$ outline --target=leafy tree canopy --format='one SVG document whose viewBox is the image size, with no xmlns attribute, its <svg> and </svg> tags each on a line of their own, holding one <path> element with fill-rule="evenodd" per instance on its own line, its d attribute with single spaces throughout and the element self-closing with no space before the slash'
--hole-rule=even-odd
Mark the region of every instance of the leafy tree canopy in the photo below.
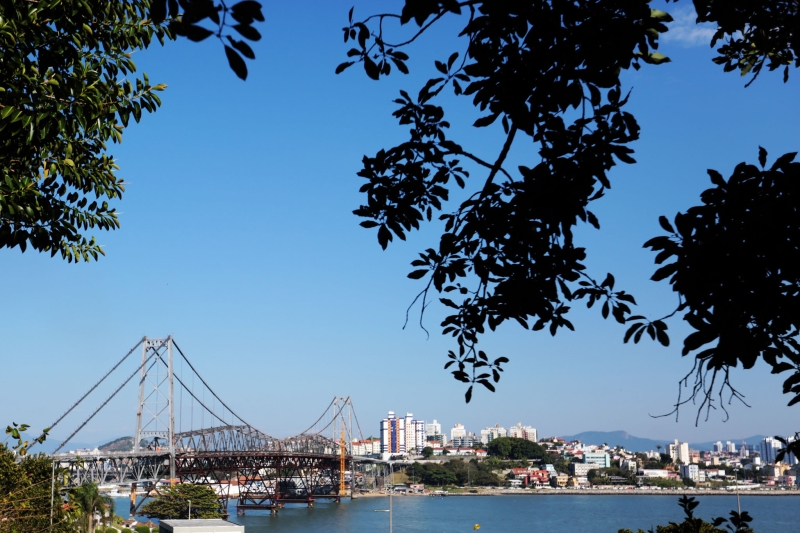
<svg viewBox="0 0 800 533">
<path fill-rule="evenodd" d="M 493 440 L 489 443 L 487 451 L 489 455 L 501 458 L 518 460 L 519 459 L 535 459 L 540 460 L 546 458 L 547 454 L 544 448 L 533 442 L 525 439 L 513 437 L 500 437 Z"/>
<path fill-rule="evenodd" d="M 52 461 L 43 454 L 30 455 L 17 462 L 13 451 L 0 444 L 0 533 L 34 533 L 48 530 L 50 525 Z M 76 515 L 69 505 L 57 499 L 54 508 L 54 522 L 53 531 L 57 533 L 69 533 L 74 531 L 73 523 Z M 62 473 L 60 469 L 56 471 L 55 488 L 57 492 L 62 486 Z"/>
<path fill-rule="evenodd" d="M 775 372 L 793 372 L 783 385 L 793 403 L 800 401 L 800 348 L 794 338 L 800 326 L 796 304 L 800 283 L 797 267 L 800 220 L 796 217 L 798 170 L 793 154 L 780 155 L 768 167 L 766 150 L 759 148 L 758 165 L 741 163 L 728 179 L 709 170 L 713 187 L 701 195 L 701 205 L 660 223 L 668 234 L 646 242 L 660 266 L 651 279 L 669 281 L 678 296 L 675 311 L 655 321 L 632 313 L 635 297 L 618 288 L 613 274 L 597 275 L 586 270 L 586 250 L 574 236 L 578 224 L 601 227 L 590 206 L 611 188 L 609 173 L 616 164 L 635 164 L 631 144 L 639 138 L 639 124 L 626 107 L 630 95 L 620 79 L 623 70 L 669 62 L 658 50 L 658 41 L 672 19 L 665 11 L 651 9 L 649 0 L 532 0 L 514 3 L 444 0 L 429 2 L 407 0 L 399 13 L 378 13 L 359 20 L 351 13 L 343 39 L 352 46 L 337 73 L 361 62 L 368 77 L 377 80 L 395 70 L 408 73 L 407 47 L 445 18 L 462 17 L 461 38 L 434 63 L 436 74 L 415 93 L 400 91 L 393 117 L 410 132 L 407 141 L 362 158 L 363 204 L 354 211 L 364 228 L 374 228 L 381 248 L 437 215 L 445 226 L 437 244 L 418 255 L 409 276 L 426 284 L 415 300 L 421 303 L 420 320 L 433 291 L 451 312 L 440 325 L 458 344 L 447 363 L 455 379 L 467 383 L 466 402 L 471 400 L 474 383 L 494 391 L 507 357 L 491 358 L 477 346 L 481 335 L 508 321 L 555 335 L 561 328 L 575 329 L 567 317 L 571 306 L 581 299 L 590 307 L 597 303 L 603 317 L 628 326 L 623 340 L 639 342 L 644 334 L 668 346 L 667 320 L 678 313 L 694 330 L 683 342 L 683 355 L 694 355 L 695 366 L 685 379 L 691 397 L 678 399 L 676 410 L 686 402 L 701 399 L 698 415 L 720 405 L 723 389 L 742 399 L 727 379 L 730 367 L 751 368 L 760 356 Z M 719 27 L 710 44 L 719 46 L 714 63 L 754 79 L 764 70 L 782 69 L 787 80 L 790 66 L 800 64 L 795 31 L 800 11 L 797 2 L 694 0 L 699 22 L 712 22 Z M 444 89 L 468 98 L 483 115 L 472 126 L 501 129 L 506 140 L 499 152 L 486 154 L 466 152 L 449 129 L 445 108 L 435 102 Z M 513 144 L 531 144 L 537 152 L 528 165 L 508 169 L 506 159 Z M 453 187 L 467 189 L 467 198 L 453 209 L 444 209 Z M 392 22 L 412 26 L 411 36 L 395 37 Z"/>
<path fill-rule="evenodd" d="M 131 53 L 148 47 L 155 39 L 162 43 L 182 35 L 196 42 L 214 34 L 223 41 L 230 66 L 240 78 L 247 77 L 243 57 L 255 58 L 248 44 L 231 36 L 229 29 L 248 40 L 261 38 L 252 22 L 263 19 L 258 2 L 246 0 L 230 7 L 210 1 L 142 0 L 43 0 L 35 2 L 0 2 L 0 206 L 0 247 L 32 249 L 74 261 L 96 259 L 104 252 L 94 237 L 85 235 L 90 229 L 112 230 L 120 226 L 116 209 L 108 203 L 120 198 L 124 190 L 124 182 L 116 173 L 119 167 L 107 151 L 109 143 L 119 143 L 130 120 L 140 121 L 143 112 L 153 112 L 162 104 L 157 94 L 165 85 L 152 85 L 146 75 L 136 78 Z M 200 21 L 216 26 L 213 31 L 201 25 Z"/>
<path fill-rule="evenodd" d="M 179 484 L 161 489 L 159 495 L 142 507 L 142 514 L 151 518 L 166 519 L 187 519 L 189 515 L 189 501 L 191 501 L 191 516 L 195 518 L 218 518 L 222 516 L 222 511 L 218 497 L 212 489 L 205 485 L 185 484 Z"/>
</svg>

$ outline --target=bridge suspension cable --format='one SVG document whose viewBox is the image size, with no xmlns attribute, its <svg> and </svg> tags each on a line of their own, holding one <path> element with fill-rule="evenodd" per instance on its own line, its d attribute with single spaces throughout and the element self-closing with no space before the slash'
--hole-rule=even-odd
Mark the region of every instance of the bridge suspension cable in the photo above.
<svg viewBox="0 0 800 533">
<path fill-rule="evenodd" d="M 60 446 L 53 451 L 53 455 L 63 448 L 69 441 L 72 438 L 104 407 L 108 404 L 125 385 L 148 363 L 153 356 L 152 354 L 136 368 L 107 399 L 68 437 L 62 442 Z"/>
<path fill-rule="evenodd" d="M 252 427 L 252 426 L 236 413 L 223 401 L 219 397 L 198 372 L 191 363 L 174 340 L 173 339 L 173 344 L 182 358 L 188 365 L 193 372 L 200 380 L 222 406 L 244 425 Z M 201 403 L 212 415 L 214 413 Z M 186 386 L 179 378 L 179 382 L 186 388 Z M 189 391 L 195 399 L 197 399 L 191 391 Z M 224 424 L 224 420 L 217 417 L 219 421 L 220 419 Z"/>
<path fill-rule="evenodd" d="M 48 432 L 51 430 L 57 425 L 68 415 L 108 377 L 113 372 L 140 346 L 145 339 L 144 337 L 124 356 L 97 382 L 66 411 L 51 424 L 47 428 Z M 29 449 L 36 445 L 37 441 L 34 441 L 29 448 Z"/>
</svg>

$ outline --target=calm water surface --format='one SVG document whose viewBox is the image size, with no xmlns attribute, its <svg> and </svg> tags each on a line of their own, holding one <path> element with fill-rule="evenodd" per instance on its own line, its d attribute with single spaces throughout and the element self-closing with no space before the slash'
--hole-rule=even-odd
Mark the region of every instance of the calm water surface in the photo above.
<svg viewBox="0 0 800 533">
<path fill-rule="evenodd" d="M 481 524 L 480 533 L 507 531 L 554 533 L 616 533 L 620 528 L 645 529 L 683 520 L 683 511 L 677 506 L 678 496 L 483 496 L 438 498 L 430 497 L 393 497 L 393 531 L 399 533 L 441 533 L 472 532 L 474 524 Z M 246 526 L 246 533 L 361 533 L 380 533 L 389 531 L 389 513 L 374 512 L 375 509 L 388 509 L 388 498 L 361 498 L 339 504 L 320 502 L 312 509 L 299 506 L 288 506 L 275 516 L 260 512 L 250 512 L 245 516 L 235 516 L 235 500 L 231 506 L 231 520 Z M 742 507 L 755 518 L 752 524 L 756 533 L 780 533 L 800 531 L 800 496 L 765 497 L 742 496 Z M 700 503 L 695 514 L 707 520 L 717 516 L 727 516 L 736 506 L 735 496 L 698 496 Z M 122 516 L 127 516 L 127 503 L 123 499 L 117 509 Z"/>
</svg>

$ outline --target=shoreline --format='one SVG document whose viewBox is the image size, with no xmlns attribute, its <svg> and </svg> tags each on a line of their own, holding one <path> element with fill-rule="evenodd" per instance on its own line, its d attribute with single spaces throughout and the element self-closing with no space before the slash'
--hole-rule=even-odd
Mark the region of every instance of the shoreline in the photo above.
<svg viewBox="0 0 800 533">
<path fill-rule="evenodd" d="M 484 490 L 476 493 L 464 492 L 452 492 L 444 496 L 429 494 L 393 494 L 394 497 L 441 497 L 508 496 L 512 495 L 541 496 L 552 495 L 557 496 L 564 495 L 631 496 L 736 496 L 737 491 L 719 490 L 644 490 L 580 489 L 575 490 L 565 489 L 555 490 L 537 489 L 535 490 Z M 800 490 L 783 491 L 777 490 L 760 491 L 756 490 L 744 490 L 738 492 L 739 496 L 762 496 L 766 497 L 773 496 L 793 496 L 800 497 Z M 388 497 L 388 493 L 365 493 L 356 495 L 356 499 L 362 498 Z"/>
</svg>

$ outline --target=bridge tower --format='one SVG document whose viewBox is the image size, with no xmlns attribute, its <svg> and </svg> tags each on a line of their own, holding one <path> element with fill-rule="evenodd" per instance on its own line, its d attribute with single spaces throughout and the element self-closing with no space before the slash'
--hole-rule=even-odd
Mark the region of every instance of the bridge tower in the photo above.
<svg viewBox="0 0 800 533">
<path fill-rule="evenodd" d="M 171 335 L 166 338 L 158 339 L 145 337 L 142 346 L 142 366 L 140 375 L 134 443 L 133 447 L 134 453 L 145 451 L 169 451 L 170 480 L 176 479 L 175 458 L 175 423 L 173 357 L 173 340 Z"/>
</svg>

